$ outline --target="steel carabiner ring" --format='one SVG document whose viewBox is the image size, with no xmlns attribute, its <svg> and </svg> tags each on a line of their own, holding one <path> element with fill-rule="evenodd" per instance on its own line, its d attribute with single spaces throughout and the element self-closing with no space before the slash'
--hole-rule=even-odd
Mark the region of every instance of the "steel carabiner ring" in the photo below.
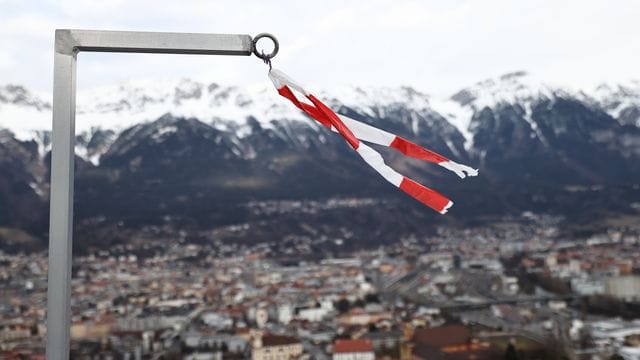
<svg viewBox="0 0 640 360">
<path fill-rule="evenodd" d="M 276 56 L 279 50 L 279 43 L 275 36 L 269 33 L 260 33 L 253 38 L 252 43 L 252 50 L 254 55 L 260 58 L 266 62 Z M 257 42 L 263 38 L 268 38 L 274 43 L 274 48 L 272 52 L 266 55 L 264 52 L 258 52 L 257 46 Z"/>
</svg>

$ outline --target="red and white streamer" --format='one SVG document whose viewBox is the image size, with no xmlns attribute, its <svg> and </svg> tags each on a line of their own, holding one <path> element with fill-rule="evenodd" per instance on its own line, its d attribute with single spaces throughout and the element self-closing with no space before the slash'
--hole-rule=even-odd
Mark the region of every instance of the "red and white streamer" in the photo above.
<svg viewBox="0 0 640 360">
<path fill-rule="evenodd" d="M 478 170 L 455 162 L 439 154 L 420 146 L 401 137 L 345 116 L 336 113 L 284 73 L 276 69 L 272 69 L 269 73 L 270 78 L 280 95 L 286 98 L 305 113 L 331 130 L 340 134 L 363 159 L 370 166 L 389 182 L 424 204 L 443 214 L 452 206 L 453 202 L 441 194 L 416 182 L 409 178 L 402 175 L 387 165 L 381 155 L 376 151 L 359 140 L 393 148 L 407 156 L 435 163 L 455 173 L 461 178 L 478 175 Z M 303 94 L 312 104 L 301 101 L 295 96 L 293 90 Z"/>
</svg>

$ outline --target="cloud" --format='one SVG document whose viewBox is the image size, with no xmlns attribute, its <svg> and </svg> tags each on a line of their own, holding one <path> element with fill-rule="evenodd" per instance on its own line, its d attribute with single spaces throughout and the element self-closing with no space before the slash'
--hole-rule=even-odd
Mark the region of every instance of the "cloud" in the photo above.
<svg viewBox="0 0 640 360">
<path fill-rule="evenodd" d="M 31 1 L 0 0 L 0 38 L 4 53 L 0 58 L 2 81 L 16 82 L 42 89 L 51 87 L 53 32 L 55 28 L 76 28 L 239 33 L 255 34 L 266 31 L 276 34 L 281 41 L 281 52 L 273 63 L 316 88 L 328 88 L 338 84 L 411 85 L 431 93 L 445 95 L 484 78 L 515 70 L 525 69 L 544 79 L 580 87 L 603 81 L 617 82 L 640 77 L 637 61 L 640 57 L 639 31 L 636 23 L 640 15 L 640 2 L 630 0 L 608 1 L 601 0 L 567 1 L 533 0 L 443 0 L 421 1 L 398 0 L 344 1 L 331 0 L 319 2 L 283 1 L 278 2 L 185 0 L 163 3 L 148 0 L 128 1 L 91 1 L 87 0 Z M 191 77 L 234 83 L 241 85 L 266 81 L 264 67 L 257 59 L 196 56 L 82 54 L 79 76 L 80 86 L 90 86 L 134 78 Z"/>
</svg>

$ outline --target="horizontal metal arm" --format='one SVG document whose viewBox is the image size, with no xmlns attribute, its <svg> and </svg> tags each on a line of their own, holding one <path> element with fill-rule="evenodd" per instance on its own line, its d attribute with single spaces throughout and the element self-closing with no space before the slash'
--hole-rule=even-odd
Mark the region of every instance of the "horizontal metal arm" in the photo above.
<svg viewBox="0 0 640 360">
<path fill-rule="evenodd" d="M 48 360 L 67 360 L 69 356 L 70 326 L 71 314 L 70 300 L 71 296 L 74 172 L 74 165 L 76 74 L 77 53 L 81 51 L 104 52 L 187 54 L 216 55 L 251 55 L 255 46 L 250 35 L 148 32 L 78 30 L 60 29 L 55 32 L 54 76 L 51 180 L 48 285 L 47 336 L 46 355 Z M 260 35 L 272 39 L 276 48 L 268 57 L 274 56 L 277 51 L 277 41 L 274 36 Z"/>
<path fill-rule="evenodd" d="M 253 47 L 251 35 L 227 34 L 183 33 L 153 32 L 119 31 L 106 31 L 58 29 L 55 34 L 56 52 L 62 54 L 72 54 L 79 51 L 108 52 L 156 53 L 179 54 L 230 55 L 251 55 Z"/>
</svg>

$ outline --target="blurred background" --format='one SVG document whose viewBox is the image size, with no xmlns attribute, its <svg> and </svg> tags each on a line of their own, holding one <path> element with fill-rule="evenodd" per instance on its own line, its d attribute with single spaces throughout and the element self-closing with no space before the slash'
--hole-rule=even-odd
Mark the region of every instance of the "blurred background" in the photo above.
<svg viewBox="0 0 640 360">
<path fill-rule="evenodd" d="M 274 65 L 304 83 L 337 112 L 388 130 L 480 171 L 480 176 L 462 180 L 439 167 L 379 149 L 394 168 L 451 198 L 455 204 L 446 216 L 437 214 L 388 184 L 354 154 L 340 137 L 307 118 L 278 95 L 267 77 L 268 68 L 256 57 L 83 53 L 79 54 L 76 135 L 75 206 L 71 357 L 87 359 L 273 359 L 381 359 L 640 359 L 640 80 L 639 3 L 632 1 L 376 1 L 276 2 L 187 1 L 163 3 L 148 1 L 0 1 L 0 359 L 43 358 L 46 335 L 46 292 L 54 29 L 62 28 L 250 34 L 272 32 L 281 43 Z"/>
</svg>

